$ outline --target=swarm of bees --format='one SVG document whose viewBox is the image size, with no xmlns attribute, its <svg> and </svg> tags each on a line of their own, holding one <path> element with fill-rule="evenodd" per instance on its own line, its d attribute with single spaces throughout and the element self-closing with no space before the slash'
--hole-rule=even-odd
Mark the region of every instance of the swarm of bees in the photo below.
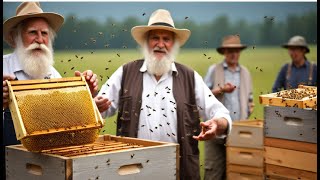
<svg viewBox="0 0 320 180">
<path fill-rule="evenodd" d="M 276 97 L 282 97 L 284 99 L 293 99 L 300 100 L 307 97 L 311 99 L 312 98 L 317 96 L 317 91 L 313 88 L 305 88 L 303 89 L 293 89 L 282 91 L 276 93 Z"/>
</svg>

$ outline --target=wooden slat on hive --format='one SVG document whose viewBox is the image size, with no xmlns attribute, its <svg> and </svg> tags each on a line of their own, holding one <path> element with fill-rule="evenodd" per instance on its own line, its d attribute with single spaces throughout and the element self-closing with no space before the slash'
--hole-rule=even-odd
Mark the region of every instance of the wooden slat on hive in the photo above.
<svg viewBox="0 0 320 180">
<path fill-rule="evenodd" d="M 283 149 L 287 149 L 299 151 L 313 153 L 317 154 L 317 144 L 315 143 L 310 143 L 298 141 L 286 140 L 287 139 L 272 138 L 266 137 L 265 139 L 264 137 L 264 142 L 265 146 L 281 148 Z"/>
<path fill-rule="evenodd" d="M 265 146 L 265 162 L 266 164 L 270 164 L 287 167 L 295 169 L 305 170 L 306 171 L 317 172 L 317 154 L 304 152 L 285 149 Z"/>
</svg>

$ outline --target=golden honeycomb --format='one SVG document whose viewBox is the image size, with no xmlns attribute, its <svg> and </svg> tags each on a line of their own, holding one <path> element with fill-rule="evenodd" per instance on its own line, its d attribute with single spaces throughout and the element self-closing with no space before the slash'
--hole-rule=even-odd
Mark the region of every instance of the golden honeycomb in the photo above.
<svg viewBox="0 0 320 180">
<path fill-rule="evenodd" d="M 30 151 L 40 151 L 40 150 L 71 145 L 79 145 L 94 142 L 98 135 L 99 129 L 91 127 L 97 127 L 95 112 L 94 106 L 93 106 L 90 94 L 86 88 L 86 86 L 79 86 L 77 87 L 71 87 L 51 89 L 41 89 L 33 90 L 17 91 L 14 93 L 16 98 L 22 121 L 23 121 L 27 136 L 21 139 L 22 144 Z M 40 131 L 45 131 L 51 133 L 29 136 L 28 135 L 36 134 Z M 89 126 L 91 129 L 82 128 Z M 83 127 L 77 130 L 76 131 L 77 127 Z M 60 129 L 66 129 L 63 131 Z"/>
</svg>

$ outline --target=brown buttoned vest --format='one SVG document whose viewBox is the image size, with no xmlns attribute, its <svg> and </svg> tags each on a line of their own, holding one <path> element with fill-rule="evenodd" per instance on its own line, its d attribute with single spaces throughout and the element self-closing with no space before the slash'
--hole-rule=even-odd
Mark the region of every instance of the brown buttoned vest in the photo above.
<svg viewBox="0 0 320 180">
<path fill-rule="evenodd" d="M 189 180 L 196 180 L 200 179 L 199 166 L 199 156 L 198 141 L 192 138 L 193 135 L 198 135 L 200 132 L 200 119 L 195 98 L 195 92 L 194 71 L 191 69 L 179 63 L 175 63 L 178 73 L 173 72 L 173 93 L 177 106 L 177 118 L 178 132 L 177 137 L 180 148 L 180 167 L 179 172 L 180 179 Z M 123 67 L 123 74 L 121 84 L 121 89 L 119 99 L 119 109 L 117 121 L 117 136 L 137 137 L 140 112 L 142 102 L 143 78 L 143 72 L 138 71 L 143 64 L 143 59 L 127 63 Z"/>
</svg>

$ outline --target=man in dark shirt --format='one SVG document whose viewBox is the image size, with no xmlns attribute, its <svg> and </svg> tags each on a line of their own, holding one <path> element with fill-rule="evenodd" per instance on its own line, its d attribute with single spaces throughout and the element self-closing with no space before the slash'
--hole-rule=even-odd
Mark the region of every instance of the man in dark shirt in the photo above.
<svg viewBox="0 0 320 180">
<path fill-rule="evenodd" d="M 272 92 L 277 92 L 283 89 L 292 89 L 296 88 L 300 85 L 316 86 L 317 82 L 317 65 L 310 62 L 306 58 L 305 54 L 310 52 L 308 46 L 304 37 L 300 36 L 295 36 L 291 38 L 287 44 L 282 45 L 282 47 L 287 48 L 292 61 L 293 62 L 283 65 L 272 88 Z"/>
</svg>

